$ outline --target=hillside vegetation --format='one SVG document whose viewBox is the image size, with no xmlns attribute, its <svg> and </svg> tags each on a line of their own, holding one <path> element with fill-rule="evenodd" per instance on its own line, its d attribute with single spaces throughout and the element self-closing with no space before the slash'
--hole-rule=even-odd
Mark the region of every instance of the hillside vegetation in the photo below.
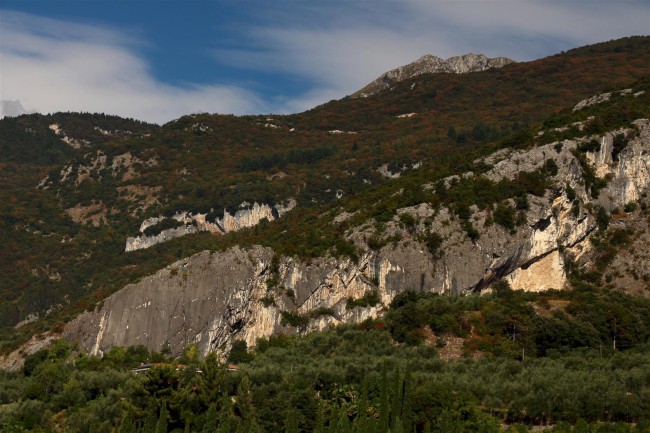
<svg viewBox="0 0 650 433">
<path fill-rule="evenodd" d="M 480 174 L 482 168 L 473 165 L 476 158 L 502 147 L 526 147 L 554 137 L 550 130 L 555 123 L 584 120 L 589 115 L 597 115 L 590 130 L 624 124 L 639 117 L 648 117 L 648 92 L 640 98 L 620 100 L 574 113 L 566 106 L 605 90 L 633 86 L 644 90 L 648 83 L 637 81 L 650 73 L 650 37 L 634 37 L 591 46 L 532 62 L 508 65 L 502 69 L 464 75 L 445 74 L 424 75 L 368 98 L 336 100 L 304 113 L 286 116 L 227 116 L 203 114 L 183 117 L 161 127 L 103 115 L 82 114 L 29 115 L 0 120 L 0 176 L 4 187 L 0 192 L 0 234 L 6 253 L 1 256 L 0 350 L 6 351 L 36 332 L 60 330 L 63 323 L 120 288 L 176 260 L 204 249 L 223 249 L 230 245 L 257 243 L 272 246 L 280 253 L 305 258 L 329 254 L 356 257 L 355 249 L 340 236 L 348 226 L 372 217 L 379 223 L 391 218 L 396 208 L 424 202 L 454 203 L 461 219 L 471 204 L 490 203 L 520 194 L 512 185 L 501 185 L 498 193 L 491 185 L 461 185 L 447 194 L 434 196 L 421 190 L 419 185 L 471 169 Z M 125 239 L 136 234 L 141 222 L 149 216 L 171 215 L 178 211 L 201 212 L 212 218 L 237 210 L 243 203 L 278 204 L 294 197 L 300 208 L 279 221 L 218 238 L 202 232 L 144 250 L 124 253 Z M 336 227 L 328 221 L 343 210 L 358 213 L 344 224 Z M 530 193 L 545 187 L 531 177 L 522 184 Z M 496 221 L 511 227 L 512 217 L 505 208 Z M 378 247 L 392 240 L 377 237 L 370 242 Z M 39 321 L 14 329 L 19 322 L 37 317 Z M 402 175 L 393 180 L 381 174 L 387 172 Z M 533 138 L 540 129 L 549 132 L 541 138 Z M 411 117 L 396 117 L 406 113 L 417 113 Z"/>
<path fill-rule="evenodd" d="M 198 342 L 172 356 L 168 345 L 159 354 L 142 346 L 108 348 L 103 358 L 63 340 L 27 356 L 21 371 L 0 373 L 0 430 L 4 432 L 368 433 L 524 432 L 545 430 L 561 433 L 650 433 L 650 278 L 647 245 L 650 217 L 646 194 L 609 210 L 602 195 L 615 173 L 599 174 L 592 161 L 608 139 L 612 166 L 642 147 L 638 139 L 646 130 L 637 119 L 650 119 L 650 37 L 632 37 L 576 49 L 543 59 L 478 73 L 422 75 L 367 98 L 346 97 L 298 114 L 238 117 L 210 114 L 185 116 L 161 126 L 100 114 L 27 115 L 0 120 L 0 236 L 4 246 L 0 259 L 0 354 L 10 353 L 32 338 L 56 337 L 77 314 L 111 303 L 107 297 L 143 277 L 163 275 L 172 292 L 185 290 L 189 257 L 207 249 L 205 263 L 215 263 L 237 247 L 234 258 L 256 263 L 250 274 L 259 279 L 257 303 L 275 313 L 281 330 L 248 346 L 242 339 L 243 321 L 232 324 L 234 338 L 209 347 L 218 351 L 202 358 Z M 356 272 L 363 290 L 331 307 L 299 308 L 297 293 L 283 286 L 289 262 L 316 267 L 329 257 L 352 269 L 378 252 L 396 251 L 407 243 L 433 264 L 456 242 L 477 250 L 489 229 L 499 242 L 548 224 L 563 207 L 552 205 L 556 199 L 566 200 L 565 225 L 584 223 L 581 251 L 547 233 L 551 245 L 537 261 L 557 254 L 568 289 L 534 293 L 515 290 L 497 272 L 459 293 L 449 284 L 444 295 L 424 292 L 425 273 L 417 274 L 421 285 L 381 286 L 378 273 Z M 295 201 L 296 208 L 237 231 L 199 231 L 126 252 L 127 237 L 152 236 L 198 223 L 181 221 L 179 215 L 200 215 L 212 225 L 256 204 L 278 206 Z M 504 159 L 489 158 L 492 154 L 518 156 L 543 148 L 546 153 L 533 168 L 516 170 L 512 177 L 487 176 Z M 378 317 L 307 333 L 314 321 L 365 313 L 376 307 Z M 439 214 L 446 214 L 441 227 L 456 231 L 445 237 L 432 228 Z M 552 215 L 525 219 L 535 206 Z M 430 214 L 402 211 L 420 206 Z M 487 250 L 488 260 L 507 259 Z M 575 106 L 593 95 L 597 103 Z M 381 298 L 391 289 L 389 302 Z"/>
<path fill-rule="evenodd" d="M 567 292 L 517 293 L 502 285 L 493 295 L 454 297 L 405 292 L 394 300 L 384 319 L 349 325 L 300 337 L 281 335 L 261 340 L 250 353 L 241 343 L 233 348 L 228 360 L 239 368 L 231 372 L 212 355 L 200 360 L 195 346 L 190 346 L 180 358 L 172 359 L 140 347 L 114 348 L 102 358 L 75 354 L 64 340 L 27 358 L 23 372 L 0 375 L 0 428 L 6 432 L 243 432 L 376 432 L 527 432 L 534 426 L 545 426 L 545 430 L 564 433 L 579 432 L 649 432 L 647 416 L 650 411 L 650 300 L 589 287 Z M 130 370 L 144 363 L 155 363 L 147 370 L 135 373 Z M 455 360 L 444 360 L 452 352 Z"/>
</svg>

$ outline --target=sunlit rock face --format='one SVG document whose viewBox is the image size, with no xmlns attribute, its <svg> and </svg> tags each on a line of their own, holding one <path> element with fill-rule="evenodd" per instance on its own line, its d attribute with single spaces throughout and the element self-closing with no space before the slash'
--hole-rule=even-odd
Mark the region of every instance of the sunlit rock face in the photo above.
<svg viewBox="0 0 650 433">
<path fill-rule="evenodd" d="M 432 55 L 426 55 L 411 63 L 394 69 L 383 74 L 360 90 L 351 95 L 357 97 L 366 97 L 384 90 L 388 89 L 397 83 L 401 81 L 415 77 L 419 75 L 430 73 L 454 73 L 459 74 L 484 71 L 488 69 L 499 68 L 509 64 L 514 63 L 514 61 L 505 57 L 489 58 L 482 54 L 469 54 L 452 57 L 446 60 Z"/>
<path fill-rule="evenodd" d="M 280 204 L 273 206 L 255 203 L 249 208 L 238 210 L 232 215 L 225 210 L 223 218 L 218 218 L 211 222 L 207 218 L 207 214 L 198 213 L 194 214 L 187 212 L 178 212 L 170 218 L 183 224 L 177 227 L 162 230 L 158 233 L 151 235 L 143 234 L 147 228 L 154 226 L 165 219 L 164 217 L 151 217 L 142 222 L 140 229 L 141 235 L 127 238 L 125 248 L 126 252 L 149 248 L 154 245 L 179 237 L 201 231 L 207 231 L 219 235 L 257 225 L 263 220 L 273 221 L 292 209 L 296 206 L 295 200 L 290 199 L 287 204 Z"/>
<path fill-rule="evenodd" d="M 277 332 L 291 333 L 325 329 L 334 324 L 360 321 L 381 315 L 396 295 L 406 290 L 458 294 L 487 291 L 495 281 L 506 280 L 513 289 L 532 291 L 566 288 L 567 283 L 566 260 L 582 260 L 590 251 L 589 237 L 599 230 L 593 211 L 597 205 L 609 210 L 645 198 L 650 188 L 650 121 L 641 118 L 628 127 L 598 135 L 548 144 L 527 150 L 504 149 L 482 159 L 489 170 L 481 175 L 493 181 L 516 179 L 519 173 L 533 171 L 552 162 L 558 168 L 549 178 L 550 186 L 543 196 L 528 195 L 522 224 L 511 231 L 488 221 L 490 213 L 473 206 L 471 220 L 481 235 L 472 241 L 463 230 L 457 217 L 446 207 L 435 209 L 425 203 L 398 210 L 393 220 L 384 226 L 388 235 L 397 234 L 401 240 L 376 250 L 369 249 L 364 241 L 373 224 L 369 221 L 349 230 L 345 237 L 359 248 L 358 259 L 325 257 L 304 261 L 290 257 L 274 257 L 274 250 L 257 246 L 246 249 L 235 247 L 223 252 L 202 252 L 177 262 L 113 294 L 95 311 L 83 313 L 66 326 L 65 336 L 94 354 L 101 354 L 113 347 L 142 344 L 153 350 L 169 349 L 177 355 L 189 344 L 196 343 L 203 354 L 214 351 L 226 354 L 234 340 L 244 340 L 250 345 Z M 223 233 L 278 216 L 264 206 L 257 204 L 213 223 Z M 597 177 L 608 181 L 595 199 L 585 183 L 584 172 L 577 155 L 581 155 Z M 421 242 L 421 235 L 436 232 L 442 241 L 437 253 L 433 254 Z M 399 216 L 409 213 L 415 221 L 428 220 L 427 228 L 419 222 L 411 233 L 400 227 Z M 597 150 L 586 152 L 578 150 L 580 145 L 594 140 L 600 144 Z M 478 175 L 465 173 L 442 180 L 448 184 Z M 361 307 L 348 302 L 370 296 L 376 301 Z M 197 219 L 196 230 L 207 222 L 198 216 L 183 216 Z M 623 148 L 613 145 L 622 135 L 627 137 Z M 286 320 L 288 314 L 302 319 L 298 325 Z M 140 227 L 158 223 L 152 220 Z"/>
</svg>

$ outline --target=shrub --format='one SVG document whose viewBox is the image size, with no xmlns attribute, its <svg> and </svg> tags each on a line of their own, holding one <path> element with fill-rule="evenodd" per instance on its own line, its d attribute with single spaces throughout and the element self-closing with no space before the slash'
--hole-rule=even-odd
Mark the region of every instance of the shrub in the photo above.
<svg viewBox="0 0 650 433">
<path fill-rule="evenodd" d="M 431 232 L 425 236 L 421 239 L 426 246 L 428 250 L 434 258 L 439 258 L 441 255 L 440 247 L 441 247 L 443 242 L 443 238 L 439 234 L 434 232 Z"/>
<path fill-rule="evenodd" d="M 285 326 L 290 326 L 294 327 L 303 328 L 307 326 L 309 322 L 309 317 L 305 315 L 302 315 L 296 312 L 281 311 L 281 324 Z"/>
<path fill-rule="evenodd" d="M 369 307 L 374 306 L 380 302 L 380 297 L 378 291 L 374 289 L 366 294 L 360 298 L 356 299 L 351 298 L 351 297 L 347 299 L 346 304 L 346 309 L 350 310 L 356 307 Z"/>
<path fill-rule="evenodd" d="M 165 230 L 179 227 L 184 225 L 184 223 L 180 221 L 176 220 L 172 218 L 166 218 L 154 225 L 148 227 L 142 232 L 146 236 L 153 236 L 158 234 Z"/>
<path fill-rule="evenodd" d="M 271 305 L 275 305 L 274 297 L 273 296 L 269 294 L 270 295 L 265 295 L 264 297 L 260 298 L 260 302 L 266 307 L 270 307 Z"/>
<path fill-rule="evenodd" d="M 499 204 L 493 213 L 493 217 L 495 222 L 503 227 L 508 230 L 513 231 L 515 230 L 515 220 L 516 214 L 515 209 L 507 205 L 503 204 Z"/>
</svg>

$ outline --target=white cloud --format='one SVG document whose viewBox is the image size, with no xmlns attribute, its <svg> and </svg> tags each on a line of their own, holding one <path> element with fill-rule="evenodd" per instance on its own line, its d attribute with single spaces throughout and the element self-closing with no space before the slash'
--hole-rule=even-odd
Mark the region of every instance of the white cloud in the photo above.
<svg viewBox="0 0 650 433">
<path fill-rule="evenodd" d="M 647 34 L 650 30 L 650 4 L 644 0 L 622 0 L 613 2 L 608 0 L 572 0 L 568 1 L 544 0 L 459 0 L 446 2 L 408 2 L 413 14 L 426 20 L 434 17 L 448 27 L 457 29 L 454 46 L 469 48 L 474 47 L 486 51 L 503 50 L 502 55 L 517 57 L 521 60 L 531 60 L 544 55 L 552 54 L 560 50 L 632 35 Z"/>
<path fill-rule="evenodd" d="M 254 19 L 227 24 L 227 38 L 215 38 L 231 45 L 213 47 L 211 52 L 217 63 L 213 76 L 219 81 L 219 67 L 229 71 L 240 69 L 261 73 L 285 74 L 307 85 L 307 90 L 300 92 L 272 92 L 274 82 L 225 85 L 216 83 L 175 85 L 158 81 L 138 49 L 149 43 L 131 32 L 99 25 L 87 25 L 4 11 L 0 19 L 0 56 L 1 66 L 0 99 L 20 101 L 26 110 L 43 112 L 62 111 L 96 111 L 122 115 L 161 123 L 185 114 L 202 111 L 227 113 L 296 112 L 354 92 L 387 70 L 412 61 L 427 53 L 445 57 L 471 52 L 529 60 L 578 46 L 634 34 L 649 34 L 650 5 L 647 1 L 553 0 L 439 0 L 310 1 L 281 0 L 272 3 L 256 2 L 250 14 Z"/>
<path fill-rule="evenodd" d="M 250 29 L 244 29 L 241 36 L 246 42 L 243 48 L 214 50 L 215 58 L 222 64 L 243 68 L 272 70 L 308 78 L 315 84 L 312 94 L 343 95 L 354 92 L 385 71 L 410 62 L 425 54 L 447 57 L 473 52 L 494 56 L 507 56 L 520 61 L 530 60 L 582 45 L 637 34 L 650 32 L 650 4 L 646 1 L 623 1 L 575 0 L 570 1 L 520 0 L 477 0 L 415 1 L 374 1 L 324 2 L 298 5 L 287 12 L 274 11 L 273 23 Z"/>
<path fill-rule="evenodd" d="M 1 100 L 18 100 L 26 109 L 40 112 L 73 111 L 102 112 L 162 123 L 186 114 L 200 112 L 213 112 L 243 114 L 256 111 L 264 105 L 258 96 L 248 90 L 233 86 L 197 84 L 178 86 L 162 83 L 155 80 L 144 61 L 136 53 L 134 44 L 118 32 L 113 30 L 31 16 L 25 14 L 3 11 L 2 20 L 0 60 L 1 64 Z"/>
</svg>

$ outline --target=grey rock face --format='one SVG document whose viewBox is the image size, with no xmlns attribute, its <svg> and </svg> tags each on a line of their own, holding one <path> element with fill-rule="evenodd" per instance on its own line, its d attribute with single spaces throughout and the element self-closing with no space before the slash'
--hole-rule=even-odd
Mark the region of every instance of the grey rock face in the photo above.
<svg viewBox="0 0 650 433">
<path fill-rule="evenodd" d="M 280 204 L 273 206 L 255 203 L 249 209 L 242 209 L 231 215 L 225 210 L 223 217 L 211 222 L 206 219 L 207 214 L 183 212 L 176 213 L 171 218 L 184 224 L 179 227 L 166 229 L 155 235 L 147 235 L 143 233 L 147 228 L 163 221 L 165 217 L 155 217 L 149 218 L 142 222 L 140 228 L 140 235 L 126 238 L 125 252 L 148 248 L 154 245 L 176 238 L 201 231 L 207 231 L 219 235 L 249 227 L 253 227 L 265 219 L 272 221 L 278 218 L 295 207 L 296 203 L 295 199 L 290 199 L 286 205 Z"/>
<path fill-rule="evenodd" d="M 386 224 L 386 235 L 399 234 L 400 242 L 372 252 L 365 247 L 366 236 L 374 230 L 371 221 L 351 230 L 347 237 L 364 251 L 357 264 L 348 259 L 318 258 L 306 263 L 294 258 L 281 257 L 277 270 L 271 270 L 272 249 L 259 247 L 243 249 L 237 247 L 221 253 L 202 252 L 180 261 L 113 294 L 96 311 L 84 313 L 67 325 L 64 336 L 95 354 L 101 354 L 111 347 L 143 344 L 154 351 L 167 347 L 177 355 L 190 343 L 196 343 L 203 354 L 213 351 L 226 353 L 234 340 L 243 340 L 252 346 L 259 339 L 281 331 L 290 333 L 321 329 L 341 322 L 357 322 L 379 315 L 398 293 L 407 290 L 460 294 L 488 290 L 494 281 L 506 279 L 513 288 L 532 291 L 564 288 L 567 282 L 565 262 L 568 256 L 577 261 L 590 250 L 589 236 L 598 229 L 593 215 L 587 209 L 596 205 L 612 207 L 639 200 L 650 191 L 650 121 L 641 118 L 630 127 L 598 136 L 553 143 L 528 150 L 500 151 L 483 159 L 493 168 L 483 175 L 492 180 L 514 179 L 519 172 L 536 170 L 552 159 L 558 171 L 550 180 L 553 187 L 542 197 L 529 195 L 524 225 L 512 232 L 489 222 L 489 210 L 472 209 L 471 223 L 480 233 L 480 238 L 472 242 L 462 229 L 459 219 L 447 208 L 432 209 L 427 203 L 400 209 L 394 219 Z M 586 187 L 581 166 L 574 153 L 581 142 L 600 140 L 600 150 L 584 155 L 597 177 L 608 179 L 608 185 L 595 200 Z M 358 299 L 375 290 L 381 301 L 375 306 L 347 309 L 347 299 Z M 423 234 L 436 232 L 443 241 L 435 257 L 418 241 Z M 283 324 L 282 317 L 286 311 L 307 318 L 306 325 L 296 328 Z M 412 233 L 400 227 L 399 214 L 410 213 L 418 223 Z M 613 138 L 621 133 L 630 137 L 626 147 L 614 157 Z M 569 187 L 575 192 L 576 200 L 569 200 Z M 277 284 L 268 288 L 271 275 Z"/>
<path fill-rule="evenodd" d="M 432 55 L 426 55 L 408 65 L 402 66 L 387 72 L 351 96 L 356 97 L 366 97 L 391 87 L 398 82 L 426 73 L 457 73 L 457 74 L 482 71 L 493 68 L 500 68 L 515 61 L 505 57 L 489 58 L 482 54 L 469 54 L 453 57 L 445 60 Z"/>
<path fill-rule="evenodd" d="M 175 354 L 191 343 L 197 343 L 203 353 L 218 348 L 242 330 L 243 319 L 251 308 L 253 290 L 259 283 L 272 254 L 269 249 L 257 248 L 247 251 L 237 248 L 221 254 L 200 253 L 178 262 L 135 284 L 129 285 L 106 299 L 101 308 L 94 312 L 83 313 L 66 327 L 64 337 L 80 342 L 91 354 L 100 354 L 113 346 L 144 345 L 150 349 L 159 351 L 168 346 Z"/>
<path fill-rule="evenodd" d="M 176 355 L 191 343 L 196 343 L 203 354 L 213 351 L 227 351 L 234 339 L 244 339 L 250 344 L 283 328 L 281 318 L 283 310 L 305 314 L 319 307 L 332 308 L 333 315 L 313 318 L 306 329 L 321 329 L 335 323 L 363 320 L 379 314 L 379 308 L 346 310 L 347 298 L 359 298 L 373 290 L 378 290 L 383 303 L 388 303 L 396 293 L 420 283 L 430 264 L 424 252 L 405 249 L 386 256 L 370 255 L 363 258 L 358 264 L 326 258 L 307 264 L 288 258 L 283 259 L 278 274 L 285 290 L 267 288 L 272 250 L 255 246 L 248 250 L 234 248 L 222 253 L 203 252 L 178 262 L 139 282 L 128 286 L 107 298 L 100 309 L 82 314 L 66 326 L 64 337 L 77 342 L 92 354 L 101 354 L 114 346 L 144 345 L 150 349 L 159 351 L 167 346 Z M 267 305 L 262 299 L 273 298 L 273 303 Z M 405 261 L 402 266 L 391 261 Z M 287 333 L 296 330 L 291 328 L 286 328 Z M 287 296 L 289 289 L 294 296 Z"/>
</svg>

